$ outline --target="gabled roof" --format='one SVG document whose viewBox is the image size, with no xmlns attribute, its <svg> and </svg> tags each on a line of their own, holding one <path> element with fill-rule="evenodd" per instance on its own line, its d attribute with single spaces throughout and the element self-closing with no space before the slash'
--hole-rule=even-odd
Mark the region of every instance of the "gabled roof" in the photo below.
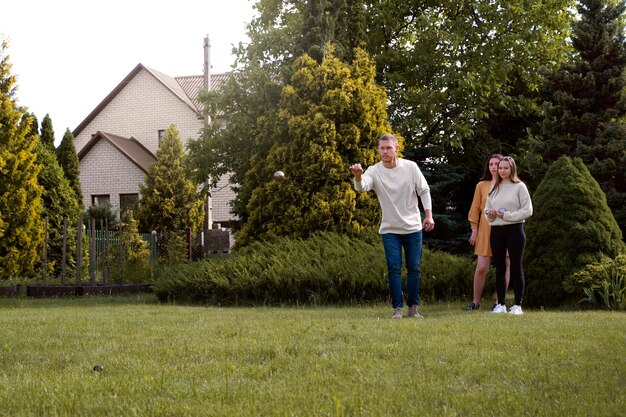
<svg viewBox="0 0 626 417">
<path fill-rule="evenodd" d="M 201 75 L 192 75 L 190 76 L 180 76 L 174 78 L 181 87 L 187 96 L 191 98 L 193 103 L 200 113 L 203 111 L 203 105 L 198 100 L 199 93 L 204 87 L 204 77 Z M 228 78 L 231 74 L 224 73 L 220 74 L 211 74 L 211 82 L 209 88 L 212 91 L 218 90 Z"/>
<path fill-rule="evenodd" d="M 76 128 L 73 132 L 74 137 L 78 136 L 82 131 L 126 86 L 141 70 L 145 70 L 154 77 L 182 101 L 193 111 L 197 113 L 199 117 L 202 117 L 202 107 L 197 100 L 199 92 L 204 87 L 203 75 L 180 77 L 172 77 L 156 70 L 148 68 L 139 63 Z M 228 76 L 228 74 L 211 74 L 211 89 L 217 88 Z"/>
<path fill-rule="evenodd" d="M 78 154 L 79 161 L 88 153 L 98 141 L 103 140 L 107 141 L 128 159 L 147 174 L 150 167 L 156 160 L 155 154 L 153 154 L 138 141 L 133 138 L 127 138 L 104 132 L 99 131 L 91 137 L 91 139 L 81 150 Z"/>
</svg>

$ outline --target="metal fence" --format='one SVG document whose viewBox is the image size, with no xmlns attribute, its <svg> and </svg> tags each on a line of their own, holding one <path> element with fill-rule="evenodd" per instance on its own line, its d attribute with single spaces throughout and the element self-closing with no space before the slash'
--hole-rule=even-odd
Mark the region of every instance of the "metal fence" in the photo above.
<svg viewBox="0 0 626 417">
<path fill-rule="evenodd" d="M 67 280 L 73 280 L 67 274 L 69 268 L 74 277 L 77 285 L 87 278 L 91 284 L 110 282 L 111 276 L 121 281 L 128 275 L 133 275 L 128 270 L 132 265 L 127 258 L 129 253 L 120 242 L 128 242 L 129 237 L 127 228 L 121 227 L 116 230 L 107 230 L 106 223 L 100 222 L 97 229 L 95 221 L 90 220 L 84 225 L 80 216 L 76 226 L 68 227 L 68 221 L 64 221 L 63 236 L 74 233 L 76 237 L 75 259 L 68 263 L 66 256 L 68 251 L 65 236 L 63 240 L 62 259 L 56 260 L 58 276 L 48 276 L 47 237 L 47 222 L 46 226 L 46 238 L 44 242 L 43 277 L 44 283 L 51 279 L 57 279 L 63 284 Z M 168 265 L 184 262 L 202 260 L 214 256 L 229 253 L 233 243 L 231 231 L 218 226 L 213 229 L 205 230 L 193 236 L 190 229 L 176 233 L 139 233 L 140 238 L 147 243 L 149 252 L 149 265 L 146 269 L 153 270 L 155 266 Z"/>
</svg>

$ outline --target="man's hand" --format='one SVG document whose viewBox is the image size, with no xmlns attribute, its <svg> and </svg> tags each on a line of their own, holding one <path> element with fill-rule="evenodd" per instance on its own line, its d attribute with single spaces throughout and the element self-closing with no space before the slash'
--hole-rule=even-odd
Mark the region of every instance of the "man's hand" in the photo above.
<svg viewBox="0 0 626 417">
<path fill-rule="evenodd" d="M 362 175 L 364 171 L 362 167 L 359 163 L 357 163 L 350 166 L 350 169 L 356 181 L 361 181 L 361 175 Z"/>
<path fill-rule="evenodd" d="M 427 232 L 429 232 L 433 230 L 435 225 L 435 223 L 432 216 L 432 211 L 430 210 L 426 210 L 424 222 L 423 220 L 423 230 Z"/>
</svg>

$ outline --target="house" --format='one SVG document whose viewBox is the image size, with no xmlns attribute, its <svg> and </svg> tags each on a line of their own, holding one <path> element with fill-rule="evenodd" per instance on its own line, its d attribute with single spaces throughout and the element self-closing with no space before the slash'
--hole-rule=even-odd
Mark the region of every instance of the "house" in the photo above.
<svg viewBox="0 0 626 417">
<path fill-rule="evenodd" d="M 173 77 L 139 64 L 135 67 L 73 131 L 79 164 L 84 207 L 109 203 L 115 211 L 123 211 L 139 199 L 139 187 L 143 182 L 150 166 L 156 159 L 155 155 L 165 130 L 172 124 L 176 124 L 185 145 L 189 138 L 197 138 L 201 129 L 209 122 L 202 114 L 202 106 L 197 100 L 199 92 L 204 89 L 216 89 L 226 78 L 228 74 L 210 74 L 210 47 L 208 35 L 204 41 L 204 75 Z M 237 219 L 230 212 L 230 203 L 235 195 L 228 183 L 228 176 L 223 176 L 216 188 L 212 189 L 206 205 L 207 213 L 205 227 L 211 229 L 213 224 L 219 223 L 227 226 Z"/>
</svg>

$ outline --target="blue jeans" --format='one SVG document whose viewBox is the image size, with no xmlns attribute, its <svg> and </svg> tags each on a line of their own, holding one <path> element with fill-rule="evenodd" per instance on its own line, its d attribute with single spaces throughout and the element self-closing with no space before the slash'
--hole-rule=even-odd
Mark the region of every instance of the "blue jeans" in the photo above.
<svg viewBox="0 0 626 417">
<path fill-rule="evenodd" d="M 421 274 L 420 273 L 420 264 L 422 253 L 422 230 L 408 234 L 403 234 L 387 233 L 381 235 L 386 256 L 388 276 L 388 282 L 391 294 L 392 304 L 393 308 L 403 307 L 402 276 L 401 277 L 402 265 L 402 251 L 404 248 L 406 270 L 407 270 L 406 284 L 407 290 L 407 303 L 409 307 L 419 304 L 419 294 Z"/>
</svg>

